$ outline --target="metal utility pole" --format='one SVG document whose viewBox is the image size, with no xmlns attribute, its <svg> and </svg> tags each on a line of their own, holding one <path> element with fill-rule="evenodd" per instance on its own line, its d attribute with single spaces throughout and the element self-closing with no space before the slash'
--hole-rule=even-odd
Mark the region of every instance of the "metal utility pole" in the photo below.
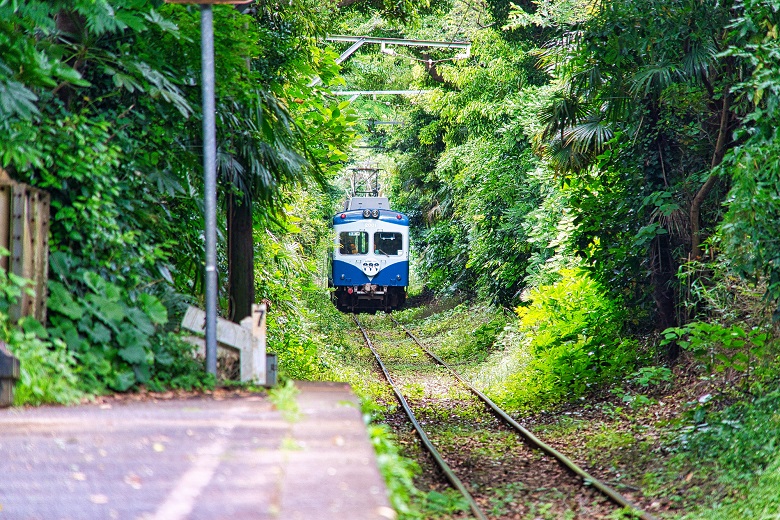
<svg viewBox="0 0 780 520">
<path fill-rule="evenodd" d="M 216 376 L 216 363 L 217 343 L 216 338 L 217 294 L 216 247 L 216 150 L 214 62 L 213 16 L 211 4 L 201 5 L 201 47 L 203 122 L 203 161 L 205 196 L 205 286 L 206 292 L 205 310 L 206 314 L 205 335 L 206 367 L 207 372 Z"/>
<path fill-rule="evenodd" d="M 216 377 L 217 365 L 216 361 L 217 347 L 217 282 L 216 249 L 216 141 L 215 114 L 214 41 L 212 4 L 246 4 L 253 0 L 164 0 L 168 3 L 187 4 L 201 4 L 201 53 L 202 75 L 203 155 L 205 214 L 205 334 L 206 371 Z"/>
</svg>

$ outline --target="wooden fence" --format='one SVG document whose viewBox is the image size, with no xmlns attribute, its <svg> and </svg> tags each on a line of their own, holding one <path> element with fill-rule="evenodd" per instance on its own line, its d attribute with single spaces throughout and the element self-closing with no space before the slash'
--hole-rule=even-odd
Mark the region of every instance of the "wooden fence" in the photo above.
<svg viewBox="0 0 780 520">
<path fill-rule="evenodd" d="M 0 247 L 10 250 L 10 257 L 5 255 L 0 256 L 0 268 L 33 281 L 34 296 L 24 294 L 19 302 L 9 309 L 9 315 L 14 321 L 23 316 L 32 316 L 42 322 L 46 321 L 46 307 L 49 249 L 50 195 L 46 192 L 12 180 L 5 171 L 0 168 Z"/>
</svg>

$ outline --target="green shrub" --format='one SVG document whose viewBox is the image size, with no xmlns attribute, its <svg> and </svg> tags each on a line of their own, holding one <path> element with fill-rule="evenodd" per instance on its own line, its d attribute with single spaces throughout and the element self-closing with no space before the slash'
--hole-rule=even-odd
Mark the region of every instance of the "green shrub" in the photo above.
<svg viewBox="0 0 780 520">
<path fill-rule="evenodd" d="M 53 253 L 51 260 L 53 278 L 49 282 L 49 334 L 66 345 L 77 361 L 76 369 L 82 390 L 92 393 L 103 393 L 108 390 L 126 391 L 140 384 L 147 385 L 155 391 L 168 387 L 190 389 L 214 386 L 201 365 L 193 360 L 193 347 L 160 330 L 168 321 L 167 309 L 156 296 L 143 292 L 131 292 L 123 287 L 107 281 L 95 272 L 81 267 L 78 260 L 62 253 Z"/>
<path fill-rule="evenodd" d="M 391 504 L 401 519 L 421 518 L 422 516 L 413 504 L 411 500 L 421 494 L 414 485 L 413 480 L 414 476 L 419 470 L 418 466 L 413 460 L 402 457 L 388 426 L 381 424 L 368 424 L 368 433 L 377 456 L 377 460 L 380 471 L 386 483 Z"/>
<path fill-rule="evenodd" d="M 11 351 L 20 360 L 20 378 L 15 387 L 14 398 L 14 405 L 37 405 L 50 403 L 71 404 L 78 402 L 84 395 L 78 388 L 78 378 L 76 374 L 76 361 L 63 342 L 56 339 L 50 340 L 43 326 L 33 318 L 22 318 L 16 326 L 11 324 L 7 315 L 0 313 L 0 333 Z"/>
<path fill-rule="evenodd" d="M 217 380 L 214 376 L 206 372 L 203 360 L 195 357 L 195 346 L 185 341 L 177 335 L 171 332 L 158 332 L 150 341 L 152 351 L 154 355 L 154 364 L 152 368 L 152 377 L 146 385 L 150 391 L 162 391 L 166 389 L 195 390 L 213 389 Z"/>
<path fill-rule="evenodd" d="M 774 460 L 780 440 L 780 415 L 776 412 L 780 407 L 780 391 L 774 391 L 755 399 L 736 403 L 720 411 L 711 411 L 709 395 L 702 396 L 697 402 L 691 403 L 686 419 L 688 423 L 679 430 L 678 446 L 693 465 L 701 461 L 714 461 L 723 480 L 730 480 L 737 483 L 753 476 Z"/>
<path fill-rule="evenodd" d="M 62 341 L 51 340 L 43 326 L 35 318 L 25 317 L 19 320 L 17 324 L 12 323 L 8 315 L 9 308 L 16 303 L 23 293 L 33 294 L 31 281 L 0 269 L 0 339 L 6 343 L 9 349 L 20 361 L 20 378 L 15 387 L 14 400 L 16 405 L 53 403 L 70 404 L 78 401 L 84 395 L 77 389 L 78 381 L 75 372 L 75 360 Z M 0 256 L 8 255 L 8 251 L 0 248 Z"/>
<path fill-rule="evenodd" d="M 747 329 L 738 324 L 726 326 L 717 323 L 697 322 L 692 322 L 683 326 L 666 329 L 663 333 L 663 337 L 660 343 L 662 347 L 674 343 L 684 350 L 691 351 L 707 372 L 722 372 L 729 369 L 738 372 L 742 372 L 749 376 L 759 365 L 767 352 L 769 333 L 765 328 L 755 327 Z M 750 384 L 751 378 L 746 376 L 743 380 L 745 385 Z"/>
<path fill-rule="evenodd" d="M 502 358 L 510 357 L 513 370 L 499 381 L 493 382 L 491 392 L 506 405 L 515 408 L 534 408 L 580 397 L 599 385 L 619 380 L 624 374 L 633 372 L 637 361 L 637 343 L 620 337 L 627 311 L 618 302 L 609 299 L 599 285 L 584 271 L 564 269 L 558 282 L 533 289 L 527 299 L 529 303 L 516 309 L 519 319 L 504 340 L 508 352 L 501 353 Z"/>
<path fill-rule="evenodd" d="M 292 313 L 283 316 L 276 314 L 268 322 L 268 342 L 269 350 L 277 354 L 280 373 L 285 378 L 304 380 L 319 379 L 318 375 L 323 367 L 319 354 L 321 344 L 311 332 L 312 326 L 307 324 L 302 316 Z"/>
</svg>

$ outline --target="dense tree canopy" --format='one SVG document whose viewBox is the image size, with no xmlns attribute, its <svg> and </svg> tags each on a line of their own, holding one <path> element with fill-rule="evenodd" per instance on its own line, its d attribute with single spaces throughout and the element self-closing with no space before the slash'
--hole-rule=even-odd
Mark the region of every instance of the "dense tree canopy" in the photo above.
<svg viewBox="0 0 780 520">
<path fill-rule="evenodd" d="M 51 247 L 58 264 L 51 269 L 58 285 L 53 286 L 50 302 L 52 335 L 63 338 L 98 386 L 106 385 L 120 389 L 148 381 L 158 360 L 150 346 L 143 350 L 113 347 L 113 333 L 124 339 L 122 325 L 98 319 L 90 326 L 68 294 L 84 297 L 92 293 L 124 293 L 130 306 L 143 294 L 156 295 L 174 312 L 186 299 L 197 301 L 202 290 L 203 235 L 201 162 L 199 8 L 147 0 L 127 2 L 29 1 L 0 2 L 0 120 L 2 165 L 16 179 L 48 190 L 52 196 Z M 217 98 L 218 164 L 222 199 L 233 209 L 243 206 L 245 234 L 241 237 L 250 257 L 243 271 L 253 274 L 252 253 L 261 246 L 253 241 L 253 233 L 284 213 L 296 196 L 291 188 L 317 178 L 322 184 L 344 157 L 343 148 L 352 138 L 348 116 L 333 99 L 324 97 L 336 73 L 334 55 L 316 48 L 316 38 L 323 34 L 334 10 L 317 2 L 264 3 L 243 14 L 231 6 L 215 7 Z M 307 85 L 315 74 L 325 79 L 325 87 L 315 90 Z M 155 332 L 145 322 L 133 339 Z M 254 289 L 253 276 L 243 277 L 241 288 Z M 111 286 L 95 283 L 88 273 L 94 273 Z M 233 257 L 222 241 L 229 269 Z M 222 277 L 225 297 L 234 293 Z"/>
</svg>

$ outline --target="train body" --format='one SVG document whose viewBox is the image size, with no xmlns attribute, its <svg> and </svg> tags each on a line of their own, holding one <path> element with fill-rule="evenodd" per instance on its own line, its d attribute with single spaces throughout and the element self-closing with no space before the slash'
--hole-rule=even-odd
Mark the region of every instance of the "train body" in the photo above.
<svg viewBox="0 0 780 520">
<path fill-rule="evenodd" d="M 379 310 L 389 311 L 401 308 L 405 301 L 409 278 L 409 220 L 406 215 L 390 210 L 387 197 L 352 197 L 347 203 L 344 210 L 333 217 L 332 224 L 334 233 L 333 250 L 330 254 L 329 286 L 333 287 L 332 298 L 338 309 L 345 312 L 371 312 Z"/>
</svg>

